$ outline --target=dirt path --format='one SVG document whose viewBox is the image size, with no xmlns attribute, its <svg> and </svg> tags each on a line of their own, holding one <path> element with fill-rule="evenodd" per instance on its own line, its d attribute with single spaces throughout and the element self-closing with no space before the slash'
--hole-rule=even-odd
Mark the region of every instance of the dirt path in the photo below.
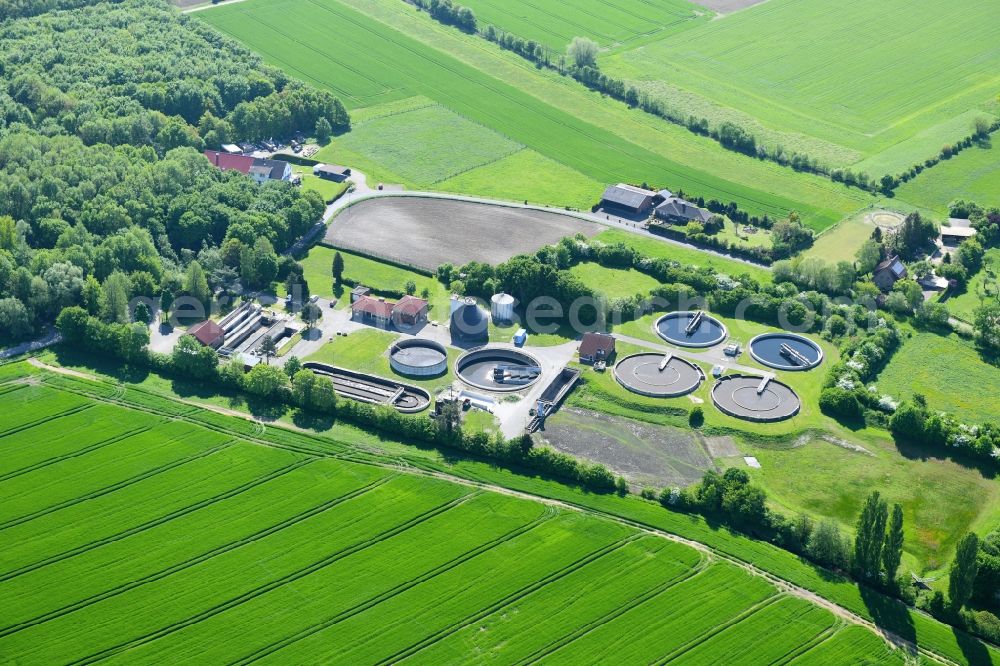
<svg viewBox="0 0 1000 666">
<path fill-rule="evenodd" d="M 919 647 L 912 642 L 894 633 L 879 627 L 874 623 L 835 603 L 805 588 L 801 587 L 763 570 L 752 564 L 716 550 L 705 544 L 619 516 L 570 502 L 537 495 L 493 484 L 481 482 L 450 474 L 413 467 L 404 461 L 391 462 L 391 457 L 384 462 L 374 460 L 369 463 L 381 467 L 437 479 L 464 486 L 535 502 L 567 511 L 585 514 L 624 525 L 645 534 L 662 538 L 691 547 L 704 555 L 710 560 L 724 561 L 769 581 L 783 593 L 800 598 L 825 608 L 846 623 L 864 627 L 880 636 L 896 648 L 905 650 L 911 656 L 918 654 L 935 663 L 949 664 L 953 662 Z M 92 381 L 103 382 L 107 381 L 95 375 L 47 364 L 35 358 L 31 358 L 27 361 L 34 367 L 55 373 Z M 168 396 L 173 400 L 225 415 L 261 423 L 240 411 Z M 242 436 L 241 439 L 265 446 L 275 446 L 269 441 Z M 313 434 L 310 430 L 283 423 L 280 427 L 299 432 Z M 112 397 L 105 401 L 121 404 Z M 357 447 L 364 451 L 368 447 Z M 316 452 L 317 457 L 324 454 Z"/>
</svg>

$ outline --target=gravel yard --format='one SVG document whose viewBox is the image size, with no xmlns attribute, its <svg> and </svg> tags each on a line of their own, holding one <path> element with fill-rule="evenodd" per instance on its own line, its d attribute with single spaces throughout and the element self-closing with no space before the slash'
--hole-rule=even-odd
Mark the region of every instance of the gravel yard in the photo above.
<svg viewBox="0 0 1000 666">
<path fill-rule="evenodd" d="M 459 265 L 472 261 L 496 264 L 518 254 L 533 252 L 541 247 L 577 233 L 593 236 L 603 229 L 602 225 L 558 213 L 499 205 L 423 197 L 381 197 L 360 202 L 344 210 L 331 221 L 324 242 L 336 247 L 432 270 L 444 262 Z"/>
</svg>

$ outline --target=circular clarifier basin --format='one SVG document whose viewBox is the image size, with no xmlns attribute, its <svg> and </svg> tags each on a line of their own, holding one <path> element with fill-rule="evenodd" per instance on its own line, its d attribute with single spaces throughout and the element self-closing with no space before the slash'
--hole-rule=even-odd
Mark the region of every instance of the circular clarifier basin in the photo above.
<svg viewBox="0 0 1000 666">
<path fill-rule="evenodd" d="M 790 333 L 767 333 L 754 337 L 749 344 L 749 350 L 752 357 L 758 362 L 768 367 L 780 370 L 793 371 L 809 370 L 819 365 L 823 359 L 823 352 L 817 343 L 801 335 Z"/>
<path fill-rule="evenodd" d="M 510 392 L 520 390 L 535 383 L 541 374 L 540 363 L 533 357 L 522 351 L 504 348 L 484 348 L 467 352 L 456 361 L 455 367 L 457 376 L 468 385 L 483 390 L 498 392 Z"/>
<path fill-rule="evenodd" d="M 447 351 L 443 345 L 434 341 L 413 338 L 400 340 L 391 345 L 389 354 L 390 364 L 393 370 L 402 375 L 418 377 L 432 377 L 442 374 L 447 371 Z"/>
<path fill-rule="evenodd" d="M 699 367 L 679 357 L 653 353 L 640 353 L 624 357 L 615 367 L 614 372 L 616 380 L 627 389 L 638 394 L 653 397 L 668 398 L 686 395 L 696 390 L 705 377 Z"/>
<path fill-rule="evenodd" d="M 797 414 L 801 407 L 800 399 L 790 387 L 774 379 L 768 379 L 758 376 L 748 376 L 736 374 L 721 377 L 712 388 L 711 397 L 717 408 L 724 413 L 744 420 L 762 422 L 773 422 L 787 419 Z"/>
<path fill-rule="evenodd" d="M 658 336 L 672 344 L 686 347 L 701 348 L 714 346 L 724 341 L 727 335 L 727 331 L 724 325 L 717 319 L 702 311 L 679 311 L 664 315 L 658 319 L 654 325 L 654 329 Z"/>
</svg>

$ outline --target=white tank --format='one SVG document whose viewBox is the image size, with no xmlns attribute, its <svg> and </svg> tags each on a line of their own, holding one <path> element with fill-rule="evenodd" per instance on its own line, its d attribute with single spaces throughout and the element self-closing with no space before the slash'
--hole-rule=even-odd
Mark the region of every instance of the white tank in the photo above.
<svg viewBox="0 0 1000 666">
<path fill-rule="evenodd" d="M 496 322 L 508 322 L 513 321 L 514 315 L 514 298 L 510 295 L 502 292 L 492 296 L 491 301 L 491 311 L 492 319 Z"/>
</svg>

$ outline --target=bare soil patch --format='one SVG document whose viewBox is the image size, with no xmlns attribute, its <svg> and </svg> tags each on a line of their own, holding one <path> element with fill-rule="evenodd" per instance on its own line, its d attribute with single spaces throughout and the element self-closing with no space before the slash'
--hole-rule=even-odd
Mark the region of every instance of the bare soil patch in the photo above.
<svg viewBox="0 0 1000 666">
<path fill-rule="evenodd" d="M 742 455 L 733 438 L 728 436 L 705 438 L 705 444 L 709 454 L 714 458 L 727 458 L 740 456 Z"/>
<path fill-rule="evenodd" d="M 666 487 L 671 486 L 685 487 L 701 479 L 705 471 L 715 468 L 712 461 L 696 436 L 689 431 L 664 426 L 650 425 L 586 410 L 564 408 L 549 419 L 540 436 L 546 443 L 559 450 L 606 466 L 623 476 L 636 486 Z"/>
<path fill-rule="evenodd" d="M 382 197 L 364 201 L 347 208 L 332 220 L 324 240 L 332 246 L 431 270 L 444 263 L 462 264 L 473 261 L 497 264 L 521 253 L 529 253 L 568 236 L 582 233 L 589 237 L 604 228 L 598 224 L 570 216 L 545 211 L 491 204 L 425 197 Z"/>
</svg>

